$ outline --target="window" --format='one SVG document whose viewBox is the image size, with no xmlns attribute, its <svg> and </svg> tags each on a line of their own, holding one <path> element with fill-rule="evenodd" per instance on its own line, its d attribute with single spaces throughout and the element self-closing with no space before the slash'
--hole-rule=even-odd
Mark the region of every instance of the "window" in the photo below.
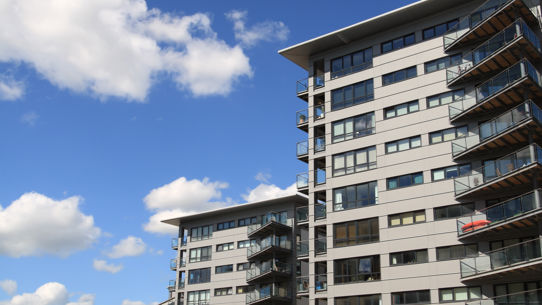
<svg viewBox="0 0 542 305">
<path fill-rule="evenodd" d="M 338 211 L 342 210 L 358 208 L 366 206 L 373 205 L 378 203 L 377 181 L 361 184 L 339 188 L 333 190 L 333 207 L 334 211 Z"/>
<path fill-rule="evenodd" d="M 382 54 L 405 47 L 411 45 L 415 43 L 415 35 L 416 34 L 412 33 L 389 41 L 383 42 L 381 45 L 381 52 Z"/>
<path fill-rule="evenodd" d="M 389 190 L 399 188 L 406 187 L 419 184 L 423 184 L 423 175 L 422 171 L 417 173 L 410 174 L 389 178 L 387 180 L 387 189 Z"/>
<path fill-rule="evenodd" d="M 235 221 L 233 220 L 229 221 L 220 223 L 217 224 L 217 231 L 228 229 L 234 228 L 235 226 Z"/>
<path fill-rule="evenodd" d="M 456 165 L 443 168 L 435 169 L 431 171 L 432 175 L 432 181 L 438 181 L 442 180 L 449 179 L 467 174 L 471 171 L 471 165 L 469 164 L 465 164 L 461 165 Z"/>
<path fill-rule="evenodd" d="M 376 146 L 365 148 L 340 154 L 334 155 L 333 158 L 333 176 L 341 176 L 347 174 L 364 171 L 376 168 Z"/>
<path fill-rule="evenodd" d="M 334 276 L 335 284 L 339 284 L 380 280 L 380 266 L 379 255 L 374 256 L 353 258 L 340 260 L 336 260 L 334 263 Z"/>
<path fill-rule="evenodd" d="M 416 264 L 423 263 L 428 263 L 428 253 L 426 248 L 422 250 L 404 251 L 405 252 L 390 253 L 390 265 Z"/>
<path fill-rule="evenodd" d="M 251 263 L 248 262 L 244 263 L 238 263 L 237 266 L 237 271 L 242 271 L 247 270 L 253 267 L 254 267 L 254 263 Z"/>
<path fill-rule="evenodd" d="M 454 302 L 465 301 L 476 300 L 481 299 L 481 287 L 457 287 L 455 288 L 447 288 L 439 289 L 439 298 L 440 302 Z"/>
<path fill-rule="evenodd" d="M 381 297 L 378 293 L 377 295 L 355 296 L 343 297 L 335 298 L 335 305 L 380 305 L 381 303 Z"/>
<path fill-rule="evenodd" d="M 211 255 L 212 251 L 211 245 L 206 247 L 197 248 L 193 249 L 190 249 L 189 262 L 194 262 L 207 261 L 211 259 Z"/>
<path fill-rule="evenodd" d="M 232 272 L 233 272 L 233 266 L 231 263 L 230 265 L 226 265 L 218 266 L 215 267 L 215 274 L 225 273 Z"/>
<path fill-rule="evenodd" d="M 210 299 L 210 290 L 202 290 L 200 291 L 192 291 L 188 292 L 188 304 L 186 305 L 193 305 L 208 304 Z"/>
<path fill-rule="evenodd" d="M 337 89 L 331 91 L 331 110 L 336 110 L 348 107 L 366 102 L 374 99 L 374 87 L 373 78 L 365 81 L 361 82 L 348 86 Z"/>
<path fill-rule="evenodd" d="M 432 96 L 426 98 L 427 102 L 427 108 L 431 108 L 451 103 L 463 99 L 464 95 L 464 90 L 462 89 L 458 89 L 460 90 L 451 91 Z"/>
<path fill-rule="evenodd" d="M 251 224 L 256 224 L 257 222 L 257 217 L 255 216 L 253 217 L 249 217 L 241 219 L 238 220 L 238 227 L 247 226 Z"/>
<path fill-rule="evenodd" d="M 408 79 L 413 78 L 417 76 L 417 71 L 416 66 L 412 66 L 412 67 L 407 68 L 383 75 L 382 78 L 382 86 L 384 86 L 388 85 Z"/>
<path fill-rule="evenodd" d="M 410 138 L 402 139 L 386 143 L 385 146 L 386 150 L 386 154 L 402 151 L 407 150 L 414 148 L 421 147 L 421 136 L 416 136 Z"/>
<path fill-rule="evenodd" d="M 200 227 L 192 228 L 191 231 L 191 241 L 196 241 L 208 239 L 212 236 L 212 233 L 213 225 L 209 225 Z"/>
<path fill-rule="evenodd" d="M 234 244 L 233 242 L 229 242 L 231 243 L 226 243 L 217 245 L 216 248 L 216 252 L 219 252 L 231 250 L 235 249 Z"/>
<path fill-rule="evenodd" d="M 451 260 L 460 259 L 467 257 L 473 257 L 478 255 L 478 249 L 477 244 L 468 244 L 464 245 L 462 244 L 460 245 L 449 246 L 441 247 L 437 248 L 437 261 Z"/>
<path fill-rule="evenodd" d="M 386 108 L 384 110 L 384 115 L 385 119 L 387 119 L 395 117 L 400 116 L 419 111 L 419 104 L 418 100 L 414 101 L 413 101 Z"/>
<path fill-rule="evenodd" d="M 407 212 L 393 215 L 389 215 L 388 218 L 390 227 L 406 225 L 425 222 L 426 220 L 425 214 L 425 210 L 419 210 L 421 211 Z"/>
<path fill-rule="evenodd" d="M 339 77 L 353 73 L 358 72 L 371 67 L 372 65 L 372 48 L 369 48 L 356 52 L 331 60 L 331 79 Z"/>
<path fill-rule="evenodd" d="M 205 283 L 210 282 L 211 273 L 211 269 L 209 268 L 203 268 L 201 269 L 189 270 L 189 275 L 188 284 L 194 284 Z"/>
<path fill-rule="evenodd" d="M 430 144 L 434 144 L 453 140 L 459 138 L 466 137 L 468 133 L 468 127 L 466 126 L 462 126 L 460 127 L 450 128 L 448 129 L 432 132 L 429 135 Z"/>
<path fill-rule="evenodd" d="M 375 131 L 375 121 L 374 112 L 369 113 L 339 121 L 333 123 L 332 134 L 332 139 L 333 143 L 336 143 L 373 134 Z"/>
<path fill-rule="evenodd" d="M 454 19 L 445 23 L 439 24 L 429 28 L 423 30 L 423 40 L 425 40 L 437 37 L 442 35 L 447 31 L 452 28 L 458 23 L 458 19 Z"/>
<path fill-rule="evenodd" d="M 248 285 L 244 285 L 246 286 L 237 286 L 236 289 L 236 294 L 244 294 L 255 290 L 254 286 Z"/>
<path fill-rule="evenodd" d="M 412 291 L 392 293 L 392 304 L 396 305 L 397 304 L 411 304 L 430 303 L 430 291 L 428 290 L 422 290 L 418 291 Z"/>
<path fill-rule="evenodd" d="M 248 240 L 238 241 L 237 246 L 238 250 L 240 248 L 247 248 L 251 246 L 256 245 L 256 240 L 252 239 L 253 240 Z"/>
<path fill-rule="evenodd" d="M 466 203 L 462 204 L 456 204 L 442 207 L 434 208 L 434 217 L 435 221 L 439 220 L 443 220 L 447 219 L 460 217 L 474 213 L 474 203 Z"/>
<path fill-rule="evenodd" d="M 429 73 L 444 69 L 445 69 L 452 66 L 459 65 L 461 62 L 461 54 L 457 54 L 455 55 L 447 56 L 445 57 L 430 61 L 426 62 L 424 66 L 425 73 Z"/>
<path fill-rule="evenodd" d="M 348 222 L 338 224 L 334 224 L 334 247 L 342 247 L 362 244 L 379 241 L 379 233 L 378 218 L 370 218 L 372 219 L 367 219 Z"/>
<path fill-rule="evenodd" d="M 232 295 L 233 291 L 234 290 L 230 287 L 226 288 L 217 288 L 214 290 L 214 294 L 215 296 L 219 296 Z"/>
</svg>

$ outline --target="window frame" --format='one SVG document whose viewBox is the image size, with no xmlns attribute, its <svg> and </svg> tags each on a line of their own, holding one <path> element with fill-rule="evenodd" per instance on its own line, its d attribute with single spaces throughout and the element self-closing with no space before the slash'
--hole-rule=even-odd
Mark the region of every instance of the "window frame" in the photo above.
<svg viewBox="0 0 542 305">
<path fill-rule="evenodd" d="M 424 184 L 424 180 L 423 171 L 421 172 L 417 172 L 398 176 L 392 177 L 386 179 L 386 190 L 393 190 L 400 189 L 413 186 L 420 185 Z M 401 179 L 403 179 L 407 178 L 407 176 L 410 182 L 406 185 L 401 185 Z M 396 187 L 390 187 L 390 182 L 394 181 L 395 179 L 396 183 Z M 417 177 L 421 177 L 421 182 L 416 183 L 416 179 Z"/>
<path fill-rule="evenodd" d="M 456 25 L 456 24 L 460 22 L 458 18 L 442 23 L 426 28 L 422 30 L 422 41 L 440 37 L 441 36 Z M 440 34 L 436 31 L 438 26 L 443 26 L 441 25 L 446 25 L 446 29 L 441 33 Z M 426 37 L 425 32 L 428 30 L 433 30 L 433 35 L 429 37 Z"/>
<path fill-rule="evenodd" d="M 466 163 L 464 164 L 458 164 L 450 166 L 434 169 L 431 170 L 431 178 L 432 182 L 444 181 L 447 180 L 462 176 L 471 171 L 472 167 L 470 163 Z M 435 173 L 442 171 L 443 178 L 437 179 L 435 177 Z M 452 173 L 454 169 L 456 173 L 455 175 L 449 175 L 449 169 Z"/>
<path fill-rule="evenodd" d="M 449 128 L 441 130 L 435 131 L 429 133 L 429 145 L 431 145 L 443 143 L 451 141 L 462 138 L 468 137 L 469 130 L 468 125 L 464 125 L 462 126 Z M 446 132 L 449 132 L 453 130 L 454 132 L 454 138 L 444 140 Z M 440 140 L 436 142 L 435 143 L 433 139 L 436 134 L 440 134 Z M 465 132 L 460 132 L 463 131 Z"/>
<path fill-rule="evenodd" d="M 381 55 L 410 46 L 411 45 L 416 44 L 416 39 L 415 32 L 413 32 L 408 34 L 386 41 L 381 43 L 380 46 Z M 401 40 L 401 46 L 394 47 L 394 42 Z M 391 48 L 389 50 L 385 50 L 385 46 L 386 44 L 390 44 Z M 411 42 L 406 39 L 412 37 L 413 41 Z"/>
<path fill-rule="evenodd" d="M 388 215 L 388 225 L 390 228 L 417 224 L 427 222 L 427 218 L 426 211 L 425 209 L 423 210 L 419 210 L 400 213 Z M 405 219 L 405 216 L 410 216 L 407 214 L 412 214 L 412 223 L 403 224 L 403 219 Z M 392 217 L 398 217 L 400 224 L 394 225 L 392 223 Z M 423 213 L 423 221 L 417 221 L 418 216 L 417 213 Z"/>
<path fill-rule="evenodd" d="M 469 244 L 462 244 L 446 246 L 438 247 L 436 249 L 436 261 L 443 261 L 458 260 L 466 258 L 474 257 L 478 256 L 479 251 L 478 244 L 474 243 Z M 455 251 L 460 248 L 462 248 L 463 255 L 459 256 L 455 256 Z M 447 257 L 442 257 L 441 251 L 445 250 L 449 252 Z M 473 253 L 469 254 L 468 251 L 469 247 L 474 248 L 470 250 Z"/>
<path fill-rule="evenodd" d="M 459 54 L 456 54 L 443 57 L 428 61 L 424 63 L 424 73 L 427 74 L 435 72 L 446 69 L 450 67 L 458 65 L 461 63 L 462 56 L 459 52 Z M 428 67 L 433 67 L 431 66 L 435 65 L 435 69 L 433 70 L 429 70 Z"/>
<path fill-rule="evenodd" d="M 360 115 L 332 122 L 331 127 L 332 128 L 331 135 L 333 144 L 367 136 L 375 134 L 376 130 L 376 125 L 375 112 L 369 112 Z M 339 134 L 335 134 L 337 129 L 342 129 L 343 132 Z M 358 129 L 363 126 L 360 126 L 357 125 L 365 125 L 365 128 Z M 351 132 L 347 131 L 351 128 L 352 130 Z M 371 126 L 367 128 L 368 124 Z"/>
<path fill-rule="evenodd" d="M 426 105 L 427 109 L 435 108 L 443 105 L 447 105 L 465 98 L 465 90 L 463 89 L 456 89 L 458 90 L 453 90 L 444 92 L 426 97 Z M 443 103 L 444 98 L 448 97 L 448 95 L 451 95 L 452 99 L 448 102 Z M 438 104 L 436 105 L 431 105 L 431 102 L 437 100 L 438 100 Z"/>
<path fill-rule="evenodd" d="M 352 221 L 333 224 L 333 244 L 334 248 L 339 248 L 359 245 L 380 242 L 379 221 L 377 216 L 372 218 L 363 219 Z M 365 228 L 368 232 L 363 235 L 359 234 Z M 339 230 L 344 232 L 344 238 L 340 236 L 341 234 L 337 233 Z M 349 236 L 352 234 L 353 232 L 353 236 Z"/>
<path fill-rule="evenodd" d="M 359 72 L 372 67 L 373 59 L 374 58 L 373 53 L 373 46 L 360 50 L 341 56 L 334 58 L 330 60 L 330 71 L 331 79 L 335 79 L 344 76 Z M 354 66 L 354 55 L 358 54 L 361 53 L 363 57 L 363 61 L 360 65 Z M 341 69 L 334 71 L 334 64 L 337 60 L 341 60 Z M 351 65 L 349 67 L 345 67 L 345 58 L 349 56 Z M 368 56 L 371 59 L 367 59 Z M 346 71 L 350 69 L 350 72 Z M 356 68 L 361 67 L 358 69 Z"/>
<path fill-rule="evenodd" d="M 209 267 L 205 267 L 207 268 L 202 268 L 189 270 L 188 275 L 188 281 L 187 281 L 189 285 L 195 284 L 210 283 L 211 281 L 211 268 Z"/>
<path fill-rule="evenodd" d="M 421 135 L 416 135 L 418 136 L 414 136 L 407 138 L 400 139 L 388 142 L 385 143 L 385 154 L 391 154 L 409 150 L 422 147 Z M 400 150 L 400 142 L 407 140 L 408 140 L 408 147 L 409 148 Z M 418 140 L 419 144 L 419 146 L 412 146 L 413 140 Z M 389 148 L 391 145 L 395 145 L 395 150 L 390 152 Z"/>
<path fill-rule="evenodd" d="M 248 240 L 242 240 L 237 242 L 237 249 L 248 248 L 254 245 L 256 245 L 256 240 L 254 239 L 250 239 Z"/>
<path fill-rule="evenodd" d="M 235 246 L 234 242 L 227 242 L 229 243 L 217 244 L 216 247 L 216 252 L 221 252 L 234 250 L 235 248 Z"/>
<path fill-rule="evenodd" d="M 238 218 L 238 223 L 237 227 L 239 227 L 248 226 L 252 224 L 256 224 L 257 222 L 257 216 L 253 216 L 251 217 L 247 217 L 239 219 Z"/>
<path fill-rule="evenodd" d="M 434 221 L 438 221 L 451 219 L 460 217 L 468 215 L 471 215 L 475 210 L 475 205 L 472 201 L 467 203 L 462 203 L 443 206 L 433 208 L 434 220 Z M 456 208 L 460 209 L 459 210 L 459 214 L 456 216 L 454 215 L 450 216 L 450 209 L 454 209 Z M 446 215 L 445 217 L 441 217 L 441 215 L 440 211 L 446 211 Z"/>
<path fill-rule="evenodd" d="M 440 288 L 438 290 L 439 298 L 439 302 L 442 303 L 462 302 L 466 302 L 476 300 L 480 300 L 482 295 L 482 293 L 481 286 L 464 286 L 462 287 Z M 458 290 L 459 289 L 466 289 L 467 297 L 468 295 L 467 299 L 457 299 L 456 290 Z M 451 300 L 443 300 L 443 292 L 448 291 L 450 291 L 451 289 L 451 294 L 454 298 Z M 471 290 L 475 290 L 473 289 L 478 289 L 480 297 L 476 298 L 477 297 L 472 297 L 472 294 Z"/>
<path fill-rule="evenodd" d="M 419 100 L 415 100 L 411 101 L 384 108 L 384 118 L 385 120 L 394 118 L 402 116 L 420 111 L 419 104 Z M 405 106 L 406 105 L 407 112 L 403 114 L 397 114 L 399 107 L 401 107 Z M 394 114 L 393 116 L 388 116 L 389 110 L 393 110 Z M 416 105 L 415 110 L 411 110 L 412 105 Z"/>
<path fill-rule="evenodd" d="M 333 197 L 332 201 L 333 205 L 333 211 L 340 211 L 354 209 L 378 204 L 378 186 L 377 181 L 371 181 L 363 183 L 352 185 L 347 186 L 333 189 Z M 363 194 L 363 190 L 357 188 L 367 187 L 367 199 L 362 197 L 358 199 L 358 195 Z M 355 190 L 355 200 L 350 200 L 348 195 L 354 195 L 351 191 Z M 341 201 L 337 202 L 337 197 L 341 197 Z M 373 196 L 374 194 L 374 198 L 370 198 Z M 339 196 L 337 195 L 342 194 Z"/>
<path fill-rule="evenodd" d="M 211 223 L 211 225 L 208 225 L 196 227 L 191 228 L 190 233 L 190 242 L 195 241 L 206 240 L 212 238 L 213 228 L 214 227 Z M 206 235 L 202 234 L 206 232 L 207 233 Z M 194 237 L 194 231 L 196 235 Z"/>
<path fill-rule="evenodd" d="M 363 148 L 332 155 L 332 177 L 337 177 L 366 171 L 377 168 L 377 161 L 376 146 L 372 146 Z M 358 156 L 363 153 L 365 156 L 366 163 L 358 163 Z M 342 156 L 343 162 L 343 167 L 339 168 L 336 167 L 337 159 L 341 158 Z M 347 166 L 348 162 L 347 156 L 352 156 L 353 160 L 352 166 Z M 341 170 L 345 173 L 339 174 L 336 173 Z M 371 161 L 372 157 L 374 157 L 374 161 Z"/>
<path fill-rule="evenodd" d="M 189 250 L 189 263 L 208 261 L 212 259 L 212 246 L 205 246 L 203 247 L 193 248 Z M 205 249 L 205 252 L 209 252 L 204 257 L 202 254 Z M 195 257 L 192 256 L 192 255 L 193 251 L 197 252 Z M 200 256 L 197 255 L 198 251 L 196 250 L 200 250 L 199 255 Z"/>
<path fill-rule="evenodd" d="M 215 288 L 214 291 L 214 296 L 223 296 L 232 295 L 233 293 L 233 287 L 225 287 L 221 288 Z M 225 291 L 225 293 L 221 293 L 224 291 Z"/>
<path fill-rule="evenodd" d="M 414 78 L 418 76 L 417 69 L 417 65 L 413 66 L 411 66 L 403 69 L 388 73 L 382 75 L 382 87 L 387 86 L 410 79 Z M 408 74 L 414 71 L 414 75 L 410 74 L 411 75 Z M 391 80 L 387 80 L 387 79 L 391 77 Z"/>
<path fill-rule="evenodd" d="M 236 227 L 235 224 L 236 223 L 235 220 L 229 220 L 231 221 L 220 222 L 222 223 L 217 223 L 217 226 L 216 231 L 220 231 L 234 228 Z"/>
<path fill-rule="evenodd" d="M 429 262 L 428 257 L 428 249 L 418 249 L 416 250 L 411 250 L 391 253 L 389 254 L 390 266 L 395 266 L 410 265 L 427 263 Z M 405 262 L 405 256 L 407 255 L 413 255 L 414 257 L 415 262 Z M 394 263 L 393 262 L 394 255 L 397 255 L 397 258 L 400 258 L 400 262 Z M 424 253 L 425 256 L 424 256 L 420 253 Z"/>
<path fill-rule="evenodd" d="M 429 288 L 424 290 L 417 290 L 411 291 L 395 292 L 391 293 L 392 304 L 394 305 L 413 304 L 430 304 L 431 302 L 431 297 Z M 415 292 L 417 301 L 415 302 L 406 302 L 407 296 L 407 294 L 411 294 Z M 406 301 L 403 302 L 396 302 L 396 296 L 400 296 L 404 300 Z M 421 297 L 420 293 L 424 293 L 423 297 L 427 297 L 427 299 L 421 299 Z M 408 297 L 411 298 L 412 296 Z"/>
<path fill-rule="evenodd" d="M 371 255 L 373 256 L 354 257 L 352 258 L 333 260 L 334 275 L 333 273 L 334 280 L 334 284 L 337 285 L 381 280 L 381 270 L 382 268 L 380 260 L 380 255 Z M 359 270 L 362 268 L 367 268 L 368 266 L 371 270 L 371 272 L 365 272 Z M 362 262 L 370 259 L 370 266 L 366 265 L 362 265 Z M 360 279 L 362 275 L 364 279 Z"/>
<path fill-rule="evenodd" d="M 330 91 L 331 97 L 331 111 L 334 111 L 351 107 L 357 105 L 369 102 L 374 100 L 374 78 L 370 78 L 363 81 L 335 89 Z M 363 86 L 364 95 L 356 97 L 355 94 L 357 90 L 358 86 Z M 335 99 L 339 92 L 343 92 L 341 94 L 342 99 L 336 101 Z M 351 92 L 351 98 L 345 99 L 345 92 Z"/>
<path fill-rule="evenodd" d="M 215 274 L 217 274 L 230 273 L 234 271 L 233 264 L 226 264 L 228 265 L 223 265 L 215 266 Z"/>
</svg>

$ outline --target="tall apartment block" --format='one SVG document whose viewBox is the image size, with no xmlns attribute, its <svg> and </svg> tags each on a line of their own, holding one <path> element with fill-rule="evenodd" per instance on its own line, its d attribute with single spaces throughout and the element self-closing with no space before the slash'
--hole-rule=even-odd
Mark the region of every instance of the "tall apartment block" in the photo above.
<svg viewBox="0 0 542 305">
<path fill-rule="evenodd" d="M 308 136 L 297 144 L 297 158 L 308 165 L 307 172 L 297 175 L 298 195 L 228 208 L 165 221 L 179 227 L 179 238 L 174 239 L 177 256 L 171 263 L 177 275 L 170 288 L 170 302 L 177 305 L 230 304 L 385 305 L 414 304 L 488 305 L 501 304 L 527 305 L 542 304 L 542 147 L 542 64 L 540 0 L 425 0 L 278 51 L 282 55 L 308 72 L 309 78 L 297 82 L 297 96 L 305 109 L 296 114 L 296 126 Z"/>
</svg>

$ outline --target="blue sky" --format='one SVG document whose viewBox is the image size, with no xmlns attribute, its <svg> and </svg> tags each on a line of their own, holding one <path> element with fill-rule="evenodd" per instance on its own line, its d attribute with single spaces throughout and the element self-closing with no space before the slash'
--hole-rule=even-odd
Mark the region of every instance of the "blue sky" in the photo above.
<svg viewBox="0 0 542 305">
<path fill-rule="evenodd" d="M 157 223 L 161 218 L 281 195 L 292 191 L 295 174 L 306 170 L 306 164 L 295 159 L 295 143 L 307 136 L 295 128 L 294 115 L 307 104 L 295 97 L 295 81 L 306 76 L 306 72 L 276 53 L 280 49 L 414 2 L 410 1 L 224 1 L 130 0 L 57 1 L 43 0 L 4 0 L 0 7 L 0 169 L 0 305 L 67 305 L 102 305 L 144 305 L 165 300 L 167 281 L 176 277 L 167 264 L 175 254 L 169 247 L 171 230 Z M 47 300 L 42 297 L 46 292 L 55 297 Z"/>
</svg>

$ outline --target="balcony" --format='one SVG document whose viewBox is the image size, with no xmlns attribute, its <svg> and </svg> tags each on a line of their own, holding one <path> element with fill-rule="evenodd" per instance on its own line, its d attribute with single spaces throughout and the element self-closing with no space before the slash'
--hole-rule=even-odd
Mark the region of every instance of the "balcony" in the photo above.
<svg viewBox="0 0 542 305">
<path fill-rule="evenodd" d="M 308 178 L 308 173 L 304 172 L 306 173 L 301 173 L 296 176 L 296 184 L 298 191 L 300 191 L 307 190 L 308 188 L 309 179 Z"/>
<path fill-rule="evenodd" d="M 262 239 L 260 243 L 247 248 L 247 258 L 250 260 L 259 260 L 268 258 L 272 257 L 287 256 L 291 253 L 291 240 L 282 240 L 277 237 L 273 236 L 269 236 L 269 237 Z"/>
<path fill-rule="evenodd" d="M 185 287 L 185 283 L 183 278 L 183 281 L 179 282 L 178 288 L 180 289 L 184 289 Z"/>
<path fill-rule="evenodd" d="M 532 60 L 539 60 L 541 56 L 540 41 L 528 25 L 520 18 L 506 28 L 472 51 L 463 56 L 459 65 L 448 68 L 446 73 L 448 86 L 459 85 L 471 81 L 478 81 L 487 76 L 492 75 L 516 62 L 526 55 Z"/>
<path fill-rule="evenodd" d="M 460 264 L 461 277 L 463 281 L 468 281 L 481 280 L 485 282 L 492 282 L 497 279 L 507 278 L 506 280 L 511 281 L 516 277 L 521 280 L 527 280 L 533 275 L 539 275 L 542 270 L 542 260 L 540 238 L 530 240 L 489 252 L 477 257 L 461 259 Z"/>
<path fill-rule="evenodd" d="M 522 17 L 529 25 L 537 26 L 538 20 L 531 9 L 537 4 L 535 0 L 488 0 L 470 14 L 462 18 L 457 25 L 444 34 L 443 38 L 445 51 L 449 51 L 456 50 L 475 43 L 481 40 L 485 40 L 501 30 L 513 22 L 512 16 Z"/>
<path fill-rule="evenodd" d="M 315 137 L 314 140 L 314 153 L 325 151 L 326 146 L 325 137 L 326 136 L 322 136 L 318 137 Z"/>
<path fill-rule="evenodd" d="M 309 276 L 298 276 L 296 279 L 296 292 L 297 294 L 308 293 L 309 291 Z"/>
<path fill-rule="evenodd" d="M 479 238 L 484 235 L 484 240 L 491 238 L 496 239 L 507 231 L 513 231 L 520 230 L 525 231 L 529 228 L 536 227 L 537 222 L 542 210 L 539 204 L 540 200 L 541 190 L 536 190 L 497 204 L 485 209 L 478 211 L 472 215 L 461 217 L 457 219 L 457 229 L 459 238 L 468 238 L 470 237 Z"/>
<path fill-rule="evenodd" d="M 300 129 L 306 132 L 308 132 L 308 109 L 303 109 L 305 110 L 300 110 L 296 112 L 296 126 Z"/>
<path fill-rule="evenodd" d="M 323 219 L 327 217 L 326 205 L 322 204 L 315 204 L 314 207 L 315 219 Z"/>
<path fill-rule="evenodd" d="M 174 250 L 178 250 L 179 244 L 179 239 L 176 237 L 171 239 L 171 248 Z"/>
<path fill-rule="evenodd" d="M 186 267 L 186 258 L 184 257 L 182 258 L 181 258 L 179 267 Z"/>
<path fill-rule="evenodd" d="M 327 289 L 327 274 L 317 274 L 319 275 L 315 275 L 315 291 L 317 292 L 322 291 L 326 291 Z"/>
<path fill-rule="evenodd" d="M 537 101 L 542 95 L 542 86 L 540 74 L 528 60 L 522 60 L 492 78 L 484 83 L 475 88 L 475 96 L 466 97 L 459 101 L 449 104 L 449 114 L 451 122 L 470 119 L 477 117 L 481 117 L 496 113 L 502 112 L 513 107 L 530 98 Z"/>
<path fill-rule="evenodd" d="M 296 222 L 300 223 L 301 222 L 306 222 L 309 220 L 308 207 L 309 206 L 302 206 L 304 207 L 300 207 L 296 208 Z"/>
<path fill-rule="evenodd" d="M 320 254 L 325 254 L 327 251 L 327 238 L 324 237 L 322 238 L 315 239 L 315 252 L 317 255 Z"/>
<path fill-rule="evenodd" d="M 292 228 L 292 219 L 288 219 L 287 216 L 280 213 L 273 212 L 269 212 L 261 217 L 258 223 L 249 225 L 247 228 L 247 234 L 250 239 L 257 236 L 266 236 L 273 233 L 286 233 L 291 232 Z"/>
<path fill-rule="evenodd" d="M 292 300 L 291 290 L 286 287 L 281 287 L 276 284 L 269 284 L 246 294 L 246 304 L 281 304 L 291 304 Z"/>
<path fill-rule="evenodd" d="M 455 160 L 462 159 L 480 158 L 485 156 L 489 156 L 496 150 L 503 152 L 514 150 L 529 143 L 529 133 L 530 131 L 534 141 L 542 140 L 542 110 L 530 100 L 487 122 L 480 124 L 478 128 L 474 131 L 474 135 L 458 139 L 452 141 L 452 153 Z"/>
<path fill-rule="evenodd" d="M 171 259 L 170 262 L 170 268 L 172 271 L 176 271 L 178 267 L 178 263 L 177 259 Z"/>
<path fill-rule="evenodd" d="M 531 305 L 540 304 L 540 300 L 542 300 L 542 287 L 537 289 L 529 289 L 525 291 L 517 292 L 505 295 L 500 295 L 496 297 L 471 301 L 466 302 L 465 305 Z"/>
<path fill-rule="evenodd" d="M 308 161 L 308 140 L 303 140 L 305 141 L 298 142 L 296 145 L 296 154 L 298 159 L 302 161 L 307 163 Z"/>
<path fill-rule="evenodd" d="M 168 289 L 170 292 L 175 290 L 176 284 L 176 280 L 170 280 L 168 285 Z"/>
<path fill-rule="evenodd" d="M 315 76 L 299 80 L 296 83 L 296 90 L 297 96 L 301 98 L 306 101 L 308 100 L 308 95 L 309 87 L 311 87 L 309 83 L 312 79 L 312 87 L 315 89 L 317 89 L 325 86 L 325 75 L 321 74 L 323 75 L 315 75 Z"/>
<path fill-rule="evenodd" d="M 309 250 L 309 241 L 298 241 L 296 244 L 296 253 L 297 257 L 301 257 L 308 256 Z"/>
<path fill-rule="evenodd" d="M 454 186 L 456 199 L 465 198 L 475 199 L 489 195 L 491 196 L 485 199 L 493 198 L 497 198 L 504 195 L 508 196 L 534 189 L 537 180 L 539 184 L 542 180 L 541 174 L 535 175 L 541 171 L 542 150 L 537 144 L 532 144 L 520 150 L 499 159 L 492 161 L 486 161 L 486 165 L 461 176 L 454 178 Z"/>
<path fill-rule="evenodd" d="M 291 274 L 291 268 L 290 264 L 274 261 L 276 262 L 269 262 L 258 265 L 251 269 L 247 270 L 246 279 L 247 283 L 251 284 L 259 282 L 264 282 L 278 278 L 285 279 L 289 278 Z"/>
<path fill-rule="evenodd" d="M 314 111 L 313 116 L 314 114 L 314 119 L 315 121 L 318 120 L 325 118 L 325 106 L 324 104 L 320 104 L 318 105 L 314 105 Z"/>
<path fill-rule="evenodd" d="M 325 169 L 317 168 L 315 170 L 315 181 L 314 179 L 315 185 L 319 185 L 327 183 L 326 182 L 326 173 Z"/>
</svg>

